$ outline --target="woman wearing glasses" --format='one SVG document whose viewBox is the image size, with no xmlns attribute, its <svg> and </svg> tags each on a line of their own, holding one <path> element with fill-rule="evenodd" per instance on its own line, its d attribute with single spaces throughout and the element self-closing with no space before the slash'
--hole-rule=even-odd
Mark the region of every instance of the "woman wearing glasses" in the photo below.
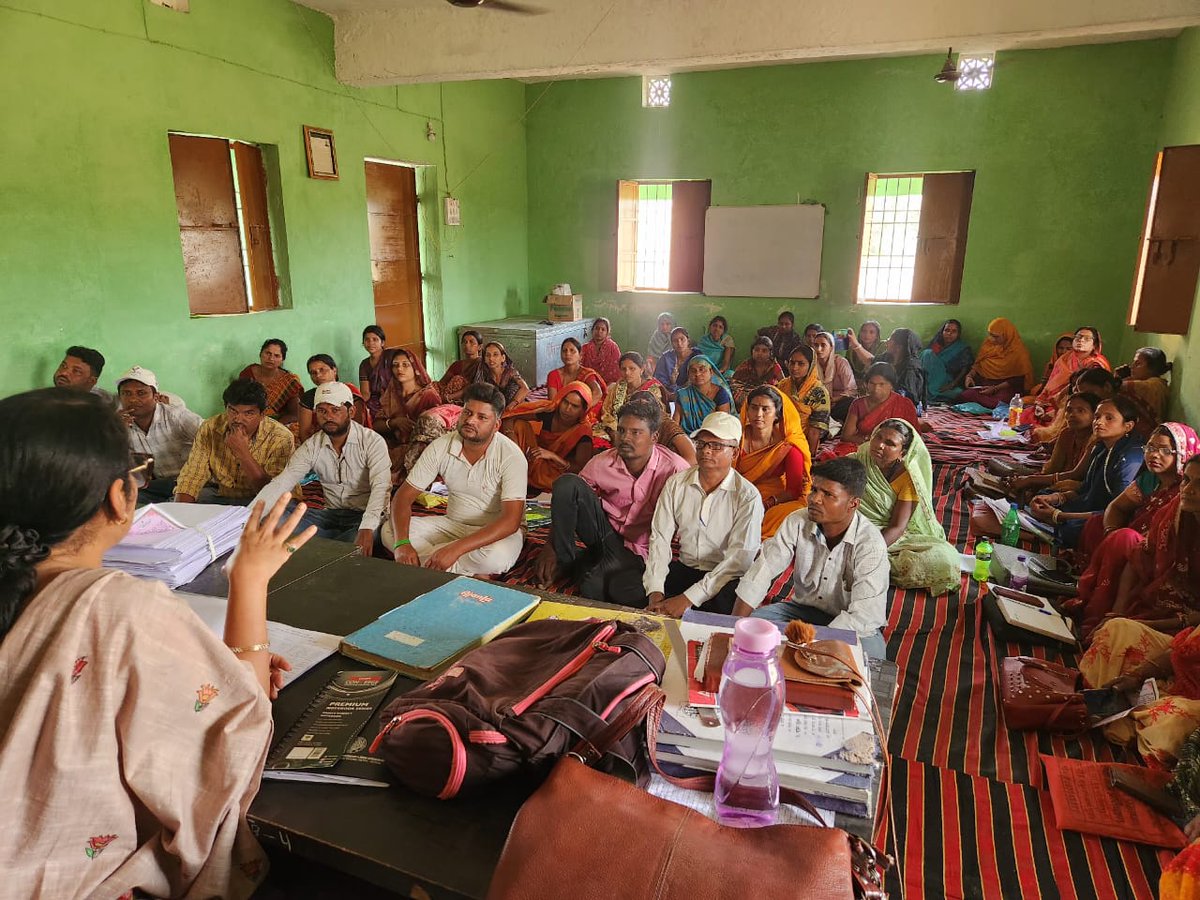
<svg viewBox="0 0 1200 900">
<path fill-rule="evenodd" d="M 15 896 L 249 896 L 266 871 L 264 855 L 247 828 L 245 812 L 256 793 L 271 732 L 270 697 L 278 691 L 287 662 L 270 654 L 265 619 L 267 580 L 314 529 L 289 538 L 305 508 L 303 504 L 283 523 L 284 498 L 260 524 L 261 507 L 251 512 L 232 571 L 223 642 L 166 586 L 100 567 L 104 554 L 129 532 L 145 463 L 133 466 L 126 429 L 110 406 L 91 394 L 48 388 L 0 400 L 0 722 L 0 791 L 8 800 L 7 826 L 0 837 L 0 870 L 5 871 L 5 891 Z"/>
</svg>

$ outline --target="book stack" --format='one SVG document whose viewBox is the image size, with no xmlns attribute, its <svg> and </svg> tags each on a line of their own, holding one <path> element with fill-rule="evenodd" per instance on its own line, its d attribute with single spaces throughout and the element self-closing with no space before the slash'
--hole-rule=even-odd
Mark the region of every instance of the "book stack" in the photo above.
<svg viewBox="0 0 1200 900">
<path fill-rule="evenodd" d="M 814 693 L 805 686 L 789 685 L 787 704 L 774 739 L 774 755 L 781 785 L 802 792 L 818 809 L 860 822 L 868 829 L 875 812 L 876 782 L 879 776 L 879 745 L 867 699 L 870 695 L 869 671 L 855 632 L 817 627 L 816 640 L 840 640 L 848 644 L 866 684 L 847 698 L 843 691 L 822 689 Z M 667 702 L 656 742 L 659 761 L 687 770 L 715 772 L 721 758 L 724 739 L 714 683 L 704 684 L 705 668 L 712 669 L 717 661 L 710 658 L 732 634 L 732 618 L 725 624 L 705 624 L 685 619 L 679 627 L 687 646 L 687 665 L 669 665 L 664 680 Z"/>
<path fill-rule="evenodd" d="M 211 563 L 232 550 L 239 541 L 250 511 L 247 507 L 185 503 L 150 504 L 137 510 L 129 534 L 103 556 L 103 566 L 120 569 L 134 576 L 162 580 L 172 589 L 191 582 Z"/>
</svg>

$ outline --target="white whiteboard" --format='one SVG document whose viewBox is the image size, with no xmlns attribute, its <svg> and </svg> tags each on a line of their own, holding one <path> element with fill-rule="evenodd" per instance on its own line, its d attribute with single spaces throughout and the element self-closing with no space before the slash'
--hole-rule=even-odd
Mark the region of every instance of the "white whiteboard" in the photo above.
<svg viewBox="0 0 1200 900">
<path fill-rule="evenodd" d="M 710 296 L 802 298 L 815 298 L 819 295 L 821 258 L 825 207 L 819 204 L 735 207 L 709 207 L 706 214 L 703 292 Z"/>
</svg>

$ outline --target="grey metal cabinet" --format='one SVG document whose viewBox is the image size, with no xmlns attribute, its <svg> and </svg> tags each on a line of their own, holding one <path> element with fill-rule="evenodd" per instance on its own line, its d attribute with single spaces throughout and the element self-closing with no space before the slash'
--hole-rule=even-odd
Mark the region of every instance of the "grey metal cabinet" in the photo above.
<svg viewBox="0 0 1200 900">
<path fill-rule="evenodd" d="M 589 339 L 594 318 L 585 318 L 574 322 L 548 323 L 543 319 L 533 316 L 523 316 L 459 326 L 458 333 L 460 344 L 462 332 L 473 329 L 480 332 L 485 343 L 494 340 L 502 343 L 519 371 L 531 388 L 545 383 L 549 372 L 561 366 L 560 351 L 562 341 L 568 337 L 574 337 L 582 343 Z"/>
</svg>

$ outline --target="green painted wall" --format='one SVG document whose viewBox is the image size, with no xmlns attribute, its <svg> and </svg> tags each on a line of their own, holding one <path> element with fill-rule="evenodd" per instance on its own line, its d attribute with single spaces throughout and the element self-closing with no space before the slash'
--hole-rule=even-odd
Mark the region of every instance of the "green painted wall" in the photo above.
<svg viewBox="0 0 1200 900">
<path fill-rule="evenodd" d="M 673 310 L 687 326 L 702 326 L 718 311 L 727 316 L 742 353 L 756 326 L 772 323 L 779 309 L 794 309 L 799 323 L 816 320 L 835 328 L 878 317 L 886 328 L 911 324 L 927 339 L 947 314 L 964 320 L 969 340 L 977 343 L 990 317 L 1003 314 L 1018 322 L 1041 368 L 1056 334 L 1086 322 L 1097 325 L 1118 350 L 1146 190 L 1146 170 L 1158 138 L 1162 87 L 1170 73 L 1175 42 L 1164 40 L 999 54 L 995 86 L 984 93 L 957 93 L 931 79 L 943 58 L 928 56 L 739 69 L 675 75 L 670 109 L 649 111 L 641 107 L 638 78 L 569 81 L 553 85 L 528 118 L 530 290 L 535 295 L 564 280 L 583 293 L 585 313 L 610 315 L 618 342 L 643 350 L 658 311 Z M 820 300 L 794 300 L 614 293 L 615 183 L 620 178 L 712 178 L 714 205 L 782 204 L 811 199 L 827 205 Z M 977 170 L 961 303 L 955 307 L 857 306 L 851 301 L 865 172 Z M 526 88 L 528 103 L 542 96 L 545 84 Z"/>
<path fill-rule="evenodd" d="M 331 352 L 351 379 L 362 354 L 358 335 L 373 315 L 362 159 L 376 157 L 429 165 L 421 179 L 427 323 L 432 368 L 440 370 L 461 321 L 500 317 L 523 309 L 527 286 L 527 197 L 522 85 L 506 82 L 353 89 L 333 78 L 332 22 L 287 0 L 201 0 L 184 16 L 138 0 L 0 0 L 0 75 L 6 136 L 0 161 L 0 294 L 8 337 L 0 347 L 0 369 L 8 374 L 4 394 L 47 384 L 65 346 L 76 342 L 97 347 L 108 357 L 103 386 L 135 362 L 156 370 L 165 388 L 176 391 L 201 413 L 216 410 L 223 382 L 256 357 L 261 340 L 276 335 L 290 343 L 289 366 L 300 372 L 313 352 Z M 277 146 L 285 221 L 274 223 L 286 240 L 292 308 L 243 316 L 189 319 L 167 140 L 168 129 L 224 136 Z M 334 130 L 342 179 L 332 183 L 307 178 L 301 134 L 303 123 Z M 462 227 L 440 226 L 439 199 L 448 186 L 462 202 Z M 425 137 L 426 121 L 432 122 L 439 138 L 431 144 Z"/>
<path fill-rule="evenodd" d="M 1176 41 L 1173 65 L 1166 88 L 1160 146 L 1200 144 L 1200 27 L 1194 27 L 1183 32 Z M 1188 334 L 1181 336 L 1129 332 L 1124 345 L 1124 357 L 1129 358 L 1138 347 L 1149 345 L 1162 347 L 1173 361 L 1171 413 L 1194 425 L 1200 422 L 1200 360 L 1196 354 L 1200 344 L 1200 290 L 1199 288 Z M 1148 189 L 1154 158 L 1153 151 L 1143 159 L 1143 194 Z"/>
</svg>

